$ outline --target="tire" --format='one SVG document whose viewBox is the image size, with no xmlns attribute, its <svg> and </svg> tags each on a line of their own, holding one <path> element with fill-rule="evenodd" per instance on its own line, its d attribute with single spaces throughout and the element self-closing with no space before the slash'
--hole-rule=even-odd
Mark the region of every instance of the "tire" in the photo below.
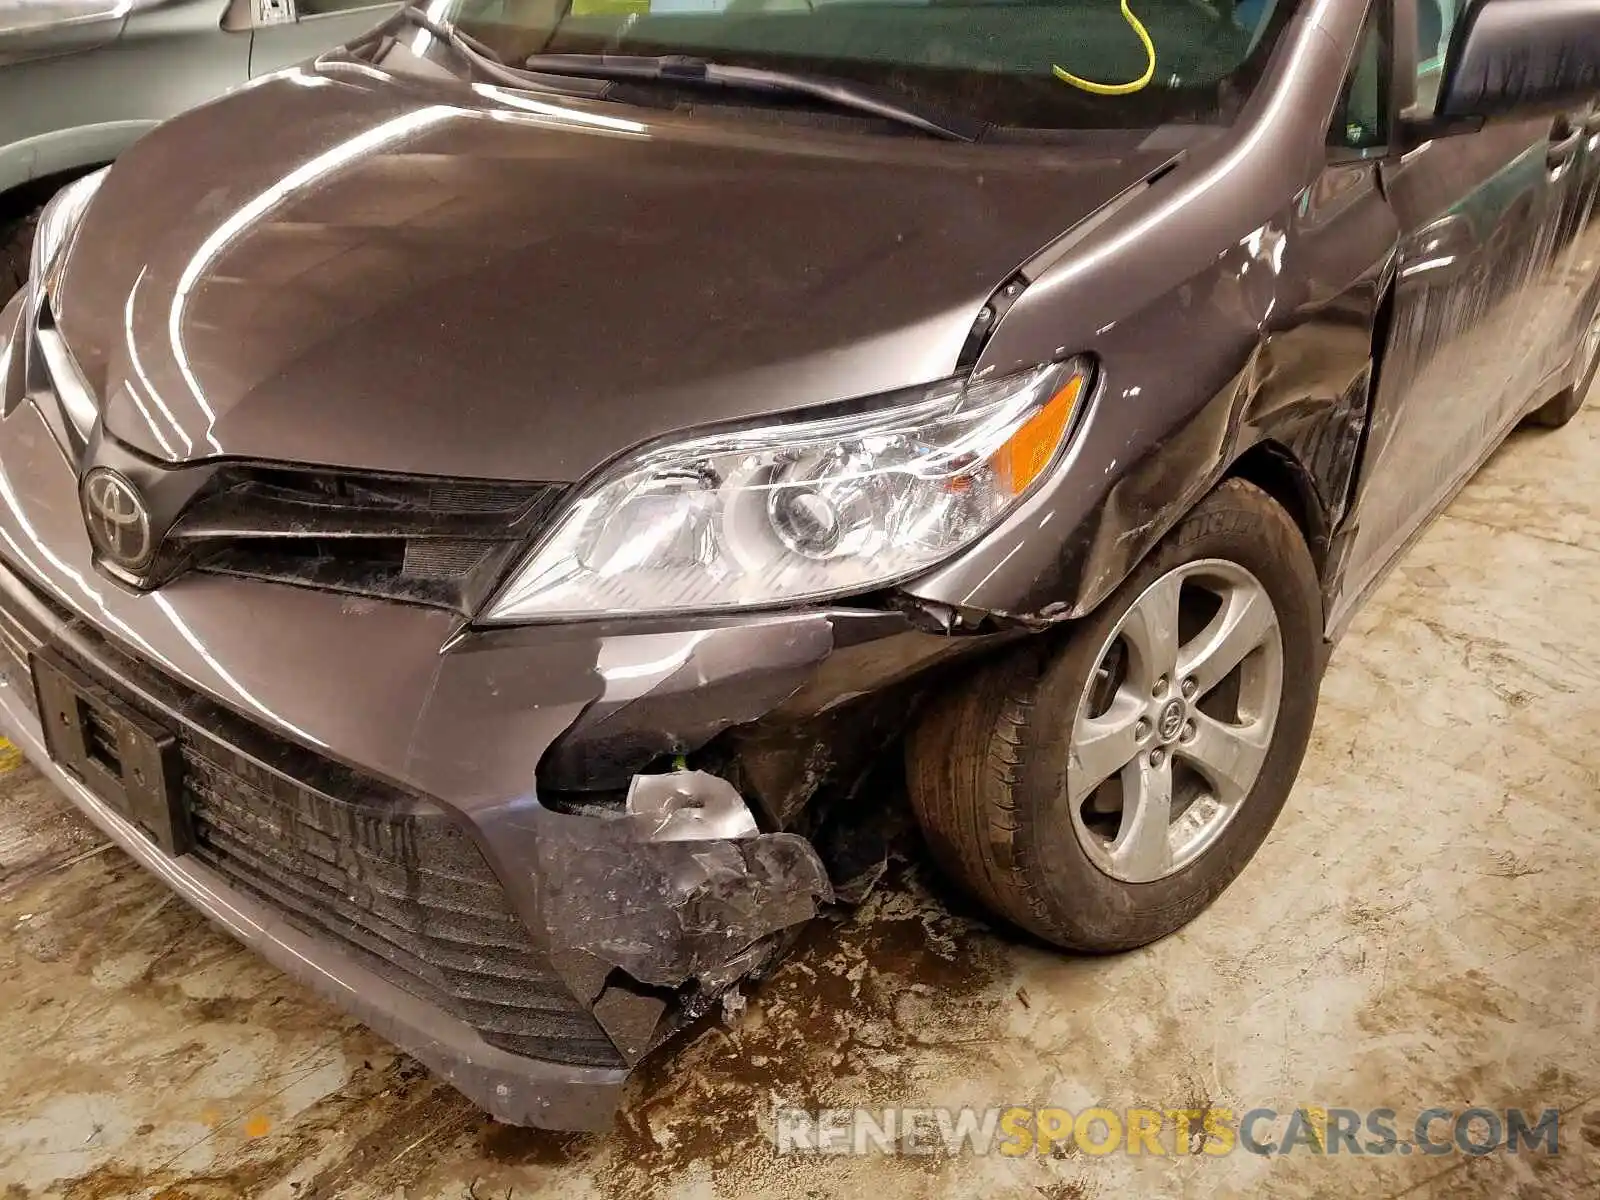
<svg viewBox="0 0 1600 1200">
<path fill-rule="evenodd" d="M 26 283 L 28 278 L 34 234 L 40 211 L 35 209 L 17 220 L 7 223 L 0 223 L 0 307 L 4 306 Z"/>
<path fill-rule="evenodd" d="M 1560 429 L 1572 420 L 1580 410 L 1600 368 L 1600 314 L 1596 314 L 1588 335 L 1580 346 L 1580 351 L 1589 357 L 1576 385 L 1563 390 L 1528 415 L 1526 424 L 1547 429 Z"/>
<path fill-rule="evenodd" d="M 1285 510 L 1261 490 L 1242 480 L 1228 480 L 1201 502 L 1095 612 L 1074 626 L 1065 640 L 1051 643 L 1046 636 L 968 677 L 930 705 L 907 741 L 910 797 L 936 863 L 994 913 L 1053 944 L 1076 951 L 1111 952 L 1139 947 L 1175 931 L 1208 906 L 1242 870 L 1270 831 L 1298 773 L 1314 722 L 1320 678 L 1321 606 L 1318 576 L 1300 531 Z M 1188 814 L 1160 827 L 1170 873 L 1144 881 L 1115 877 L 1114 846 L 1088 830 L 1088 822 L 1126 819 L 1099 815 L 1100 794 L 1107 785 L 1123 788 L 1129 766 L 1114 773 L 1079 807 L 1083 830 L 1067 797 L 1095 773 L 1068 766 L 1080 720 L 1113 719 L 1138 672 L 1130 665 L 1104 718 L 1096 718 L 1089 684 L 1125 643 L 1123 620 L 1164 587 L 1177 586 L 1172 606 L 1189 605 L 1172 646 L 1193 654 L 1196 621 L 1210 635 L 1221 617 L 1191 610 L 1195 593 L 1203 602 L 1210 572 L 1222 572 L 1238 594 L 1269 598 L 1277 626 L 1221 685 L 1195 695 L 1178 741 L 1163 741 L 1170 778 L 1201 781 L 1187 812 L 1212 833 L 1187 862 L 1169 848 Z M 1267 696 L 1276 663 L 1276 720 L 1260 734 L 1259 765 L 1249 786 L 1232 787 L 1233 801 L 1211 800 L 1232 816 L 1207 818 L 1207 782 L 1184 758 L 1201 744 L 1192 739 L 1214 697 L 1232 689 L 1241 721 L 1245 692 Z M 1164 710 L 1156 731 L 1141 717 L 1144 738 L 1169 739 Z M 1153 742 L 1143 742 L 1133 769 L 1154 761 Z M 1174 813 L 1182 807 L 1171 783 Z"/>
</svg>

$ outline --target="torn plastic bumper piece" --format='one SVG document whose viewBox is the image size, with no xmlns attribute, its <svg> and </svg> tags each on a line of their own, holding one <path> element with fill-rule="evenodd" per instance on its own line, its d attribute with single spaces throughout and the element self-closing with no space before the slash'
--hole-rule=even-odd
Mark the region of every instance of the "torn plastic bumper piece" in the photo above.
<svg viewBox="0 0 1600 1200">
<path fill-rule="evenodd" d="M 734 787 L 728 781 L 702 771 L 680 770 L 664 774 L 635 776 L 627 795 L 627 813 L 645 842 L 695 841 L 722 838 L 736 839 L 754 837 L 759 831 L 754 818 Z"/>
<path fill-rule="evenodd" d="M 771 937 L 810 921 L 834 896 L 823 863 L 808 840 L 794 833 L 760 833 L 747 806 L 727 781 L 700 771 L 680 771 L 636 778 L 626 813 L 597 820 L 558 819 L 547 822 L 538 841 L 539 877 L 553 960 L 573 984 L 573 965 L 591 963 L 589 985 L 594 1015 L 630 1064 L 673 1029 L 660 1024 L 672 1014 L 668 996 L 689 985 L 704 1005 L 755 967 Z"/>
<path fill-rule="evenodd" d="M 790 614 L 683 632 L 641 634 L 601 645 L 596 667 L 597 694 L 551 743 L 539 762 L 539 799 L 486 835 L 498 852 L 501 877 L 527 896 L 522 908 L 530 926 L 541 931 L 553 966 L 630 1065 L 700 1013 L 732 985 L 776 961 L 786 940 L 836 897 L 829 874 L 800 816 L 816 793 L 880 755 L 910 711 L 904 703 L 884 703 L 890 690 L 985 640 L 953 638 L 916 628 L 901 612 L 835 611 Z M 718 772 L 680 769 L 658 773 L 663 756 L 696 753 L 719 762 Z M 841 722 L 871 733 L 865 745 L 843 737 Z M 886 724 L 856 702 L 899 713 Z M 532 855 L 536 869 L 516 869 Z"/>
</svg>

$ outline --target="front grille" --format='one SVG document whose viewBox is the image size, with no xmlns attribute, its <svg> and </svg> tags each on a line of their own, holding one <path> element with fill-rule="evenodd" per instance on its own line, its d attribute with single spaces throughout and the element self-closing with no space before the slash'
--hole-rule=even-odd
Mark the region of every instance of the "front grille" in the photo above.
<svg viewBox="0 0 1600 1200">
<path fill-rule="evenodd" d="M 167 579 L 187 568 L 451 608 L 470 614 L 564 495 L 566 485 L 449 480 L 229 464 L 218 469 L 169 529 L 155 574 Z"/>
<path fill-rule="evenodd" d="M 384 783 L 283 739 L 134 659 L 30 587 L 27 592 L 62 628 L 51 644 L 115 696 L 176 731 L 182 757 L 184 801 L 195 833 L 193 855 L 238 890 L 261 900 L 301 931 L 332 942 L 378 976 L 472 1025 L 488 1043 L 517 1054 L 568 1064 L 614 1067 L 624 1062 L 593 1018 L 567 990 L 514 912 L 481 851 L 450 815 L 432 801 Z M 8 607 L 0 608 L 0 672 L 33 703 L 26 656 L 41 645 L 42 634 Z"/>
<path fill-rule="evenodd" d="M 563 483 L 465 480 L 271 464 L 204 461 L 174 465 L 153 462 L 106 438 L 99 453 L 130 478 L 168 527 L 152 563 L 123 579 L 154 589 L 192 569 L 445 608 L 472 616 L 517 554 L 541 528 L 569 488 Z M 73 432 L 57 432 L 81 459 L 101 406 L 44 304 L 26 345 L 27 391 L 54 394 L 56 414 Z M 95 465 L 83 460 L 80 473 Z"/>
</svg>

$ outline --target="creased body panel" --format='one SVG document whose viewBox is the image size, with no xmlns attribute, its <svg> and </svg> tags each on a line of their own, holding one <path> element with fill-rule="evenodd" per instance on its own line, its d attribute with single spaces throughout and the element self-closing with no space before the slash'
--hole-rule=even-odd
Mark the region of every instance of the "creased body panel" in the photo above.
<svg viewBox="0 0 1600 1200">
<path fill-rule="evenodd" d="M 1335 95 L 1346 64 L 1322 30 L 1304 26 L 1284 64 L 1282 90 L 1265 89 L 1234 136 L 1196 152 L 1040 276 L 1001 321 L 979 365 L 998 372 L 1064 345 L 1094 354 L 1101 373 L 1082 426 L 1047 484 L 973 550 L 907 587 L 918 598 L 1030 619 L 1063 620 L 1090 611 L 1162 537 L 1251 447 L 1268 443 L 1285 451 L 1313 541 L 1324 539 L 1341 514 L 1365 416 L 1373 326 L 1398 232 L 1372 163 L 1326 164 L 1320 97 Z M 1354 25 L 1361 15 L 1319 4 L 1313 11 Z"/>
</svg>

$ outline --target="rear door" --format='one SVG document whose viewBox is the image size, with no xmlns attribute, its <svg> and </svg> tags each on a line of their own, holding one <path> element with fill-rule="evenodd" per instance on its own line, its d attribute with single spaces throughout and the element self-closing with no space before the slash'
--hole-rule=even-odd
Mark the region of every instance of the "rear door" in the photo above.
<svg viewBox="0 0 1600 1200">
<path fill-rule="evenodd" d="M 1400 227 L 1391 319 L 1381 352 L 1350 526 L 1346 527 L 1344 573 L 1328 618 L 1336 630 L 1431 515 L 1440 508 L 1508 429 L 1563 353 L 1575 297 L 1565 281 L 1571 206 L 1577 194 L 1570 123 L 1565 117 L 1492 123 L 1477 133 L 1441 138 L 1386 160 L 1380 168 L 1386 195 Z M 1394 84 L 1398 97 L 1414 96 L 1410 114 L 1431 116 L 1442 54 L 1455 20 L 1456 0 L 1398 0 L 1395 12 Z"/>
</svg>

